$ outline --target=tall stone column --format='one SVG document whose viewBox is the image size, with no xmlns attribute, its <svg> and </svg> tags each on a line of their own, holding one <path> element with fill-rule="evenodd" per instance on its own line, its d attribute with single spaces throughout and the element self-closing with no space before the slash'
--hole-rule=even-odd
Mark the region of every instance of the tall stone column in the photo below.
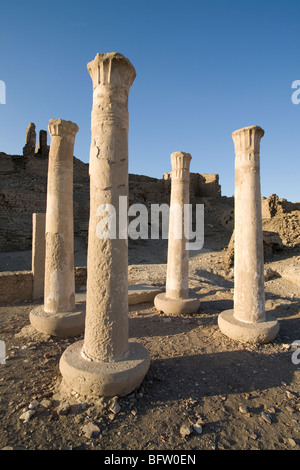
<svg viewBox="0 0 300 470">
<path fill-rule="evenodd" d="M 93 82 L 93 105 L 91 119 L 90 178 L 90 211 L 87 270 L 86 321 L 84 341 L 76 343 L 68 348 L 62 356 L 60 363 L 60 368 L 63 378 L 63 385 L 68 389 L 72 389 L 83 395 L 119 396 L 128 394 L 141 383 L 150 365 L 149 353 L 142 345 L 128 340 L 128 233 L 119 234 L 119 227 L 117 223 L 115 236 L 109 235 L 105 238 L 99 232 L 99 225 L 109 210 L 115 211 L 119 221 L 119 196 L 128 197 L 128 129 L 129 125 L 128 106 L 128 97 L 130 88 L 136 76 L 135 69 L 128 59 L 118 53 L 96 54 L 95 59 L 87 66 Z"/>
<path fill-rule="evenodd" d="M 51 138 L 48 169 L 46 223 L 45 273 L 44 294 L 44 305 L 33 309 L 30 314 L 30 322 L 37 330 L 51 335 L 64 336 L 72 336 L 83 332 L 85 315 L 82 305 L 75 306 L 74 244 L 73 213 L 73 155 L 75 136 L 78 130 L 78 126 L 70 121 L 66 121 L 59 119 L 50 119 L 49 124 L 49 131 Z"/>
<path fill-rule="evenodd" d="M 190 162 L 192 157 L 189 153 L 179 152 L 174 152 L 171 156 L 172 173 L 171 180 L 171 196 L 169 226 L 168 254 L 167 267 L 166 292 L 157 295 L 154 300 L 155 307 L 167 314 L 196 313 L 200 305 L 200 300 L 189 296 L 189 253 L 186 247 L 187 241 L 184 228 L 184 219 L 188 212 L 185 212 L 184 207 L 189 204 L 189 172 Z"/>
<path fill-rule="evenodd" d="M 33 213 L 32 218 L 32 262 L 33 284 L 33 300 L 42 299 L 44 294 L 45 261 L 45 213 Z"/>
<path fill-rule="evenodd" d="M 232 338 L 243 342 L 260 343 L 265 343 L 274 339 L 279 330 L 278 322 L 266 313 L 265 308 L 263 237 L 262 224 L 260 178 L 260 141 L 265 132 L 258 126 L 251 126 L 235 131 L 232 135 L 235 147 L 235 242 L 234 255 L 234 309 L 225 311 L 220 314 L 218 319 L 219 327 L 223 333 Z"/>
</svg>

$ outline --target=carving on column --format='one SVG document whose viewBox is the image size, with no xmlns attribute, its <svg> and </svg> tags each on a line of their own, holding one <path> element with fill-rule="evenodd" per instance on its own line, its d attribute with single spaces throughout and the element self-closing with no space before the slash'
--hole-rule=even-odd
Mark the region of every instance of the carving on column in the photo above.
<svg viewBox="0 0 300 470">
<path fill-rule="evenodd" d="M 260 145 L 260 141 L 264 134 L 263 129 L 258 126 L 252 126 L 233 132 L 232 136 L 234 143 L 235 147 L 236 163 L 236 167 L 244 164 L 251 163 L 249 164 L 255 163 L 255 166 L 259 168 Z"/>
<path fill-rule="evenodd" d="M 182 152 L 174 152 L 171 156 L 171 162 L 172 168 L 171 177 L 174 181 L 174 179 L 189 180 L 189 176 L 190 172 L 189 173 L 190 162 L 192 158 L 190 154 Z"/>
</svg>

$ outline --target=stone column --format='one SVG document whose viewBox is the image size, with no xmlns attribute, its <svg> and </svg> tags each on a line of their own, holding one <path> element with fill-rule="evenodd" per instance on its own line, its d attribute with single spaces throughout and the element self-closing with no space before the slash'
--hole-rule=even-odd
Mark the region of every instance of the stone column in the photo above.
<svg viewBox="0 0 300 470">
<path fill-rule="evenodd" d="M 140 344 L 128 341 L 128 233 L 123 233 L 120 237 L 118 222 L 115 236 L 109 235 L 105 238 L 99 232 L 99 224 L 109 209 L 116 212 L 119 221 L 119 196 L 128 197 L 128 97 L 130 88 L 136 76 L 135 69 L 128 59 L 118 53 L 96 54 L 95 59 L 87 66 L 93 82 L 93 104 L 91 120 L 90 177 L 90 208 L 87 273 L 86 318 L 85 336 L 83 342 L 78 342 L 68 348 L 63 355 L 60 362 L 60 368 L 63 378 L 63 384 L 68 389 L 72 389 L 83 395 L 119 396 L 128 394 L 141 383 L 150 365 L 149 352 Z"/>
<path fill-rule="evenodd" d="M 39 299 L 43 298 L 44 294 L 44 284 L 45 262 L 45 213 L 34 213 L 32 217 L 32 262 L 33 284 L 33 300 Z"/>
<path fill-rule="evenodd" d="M 31 311 L 30 316 L 31 323 L 37 330 L 51 335 L 64 336 L 72 336 L 83 332 L 85 315 L 82 305 L 75 306 L 74 244 L 73 215 L 73 155 L 75 136 L 78 130 L 78 126 L 70 121 L 66 121 L 59 119 L 50 119 L 49 124 L 49 131 L 51 138 L 48 169 L 46 222 L 46 245 L 45 268 L 44 299 L 44 306 L 38 307 Z"/>
<path fill-rule="evenodd" d="M 172 173 L 171 178 L 171 197 L 170 208 L 169 231 L 167 269 L 166 292 L 157 295 L 154 300 L 155 307 L 167 314 L 196 313 L 200 305 L 200 300 L 189 296 L 189 253 L 186 247 L 188 241 L 185 235 L 184 224 L 184 219 L 188 212 L 185 213 L 184 207 L 189 204 L 189 180 L 190 176 L 189 171 L 191 155 L 183 152 L 174 152 L 171 156 Z"/>
<path fill-rule="evenodd" d="M 260 141 L 265 132 L 258 126 L 251 126 L 235 131 L 232 135 L 235 147 L 235 225 L 234 258 L 234 309 L 222 312 L 219 316 L 218 323 L 222 332 L 232 338 L 243 342 L 260 343 L 265 343 L 274 339 L 279 330 L 278 322 L 265 312 L 264 271 L 263 236 L 262 226 L 260 176 Z"/>
</svg>

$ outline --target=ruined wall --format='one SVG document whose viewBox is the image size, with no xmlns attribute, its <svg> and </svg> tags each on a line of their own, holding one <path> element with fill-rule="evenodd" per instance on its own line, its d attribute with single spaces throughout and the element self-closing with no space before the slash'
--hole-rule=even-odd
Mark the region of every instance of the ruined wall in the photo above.
<svg viewBox="0 0 300 470">
<path fill-rule="evenodd" d="M 32 151 L 33 145 L 31 144 L 31 155 L 27 145 L 25 155 L 8 155 L 0 151 L 0 251 L 14 251 L 31 249 L 32 237 L 32 213 L 42 213 L 46 211 L 48 159 L 47 147 L 44 134 L 43 136 L 43 150 Z M 89 211 L 89 180 L 88 165 L 74 157 L 74 235 L 81 238 L 87 245 Z M 158 179 L 140 175 L 129 174 L 129 204 L 141 203 L 149 207 L 152 203 L 169 204 L 170 198 L 171 181 L 169 177 Z M 215 199 L 221 197 L 221 192 L 218 175 L 203 175 L 191 173 L 191 182 L 190 201 L 194 202 L 202 197 Z"/>
<path fill-rule="evenodd" d="M 264 230 L 278 233 L 282 241 L 283 245 L 296 249 L 300 247 L 300 202 L 292 203 L 283 198 L 279 198 L 275 193 L 266 198 L 262 198 L 262 206 L 263 228 Z"/>
<path fill-rule="evenodd" d="M 208 174 L 190 173 L 190 199 L 192 203 L 195 199 L 200 197 L 205 198 L 209 197 L 212 198 L 217 199 L 221 198 L 221 187 L 219 183 L 219 174 Z M 163 174 L 163 179 L 167 188 L 170 192 L 171 178 L 171 172 Z"/>
<path fill-rule="evenodd" d="M 32 156 L 10 156 L 0 152 L 0 251 L 5 251 L 26 250 L 31 248 L 32 236 L 32 213 L 37 212 L 46 212 L 47 177 L 48 165 L 48 158 L 40 157 L 36 154 Z M 74 157 L 74 203 L 75 235 L 86 237 L 89 212 L 89 185 L 88 166 Z"/>
</svg>

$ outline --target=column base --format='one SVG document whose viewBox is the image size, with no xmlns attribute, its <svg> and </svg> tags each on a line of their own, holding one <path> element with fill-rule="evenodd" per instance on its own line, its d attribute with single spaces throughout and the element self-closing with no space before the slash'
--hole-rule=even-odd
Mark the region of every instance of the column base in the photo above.
<svg viewBox="0 0 300 470">
<path fill-rule="evenodd" d="M 234 309 L 222 311 L 218 318 L 218 325 L 222 333 L 231 338 L 232 339 L 245 343 L 261 344 L 270 342 L 275 338 L 279 330 L 279 324 L 277 320 L 267 313 L 266 321 L 254 323 L 248 323 L 240 321 L 234 317 Z"/>
<path fill-rule="evenodd" d="M 154 300 L 154 304 L 157 310 L 163 311 L 166 314 L 172 315 L 196 313 L 200 306 L 200 300 L 196 298 L 191 297 L 186 299 L 171 299 L 166 297 L 166 293 L 161 293 L 156 296 Z"/>
<path fill-rule="evenodd" d="M 92 397 L 107 396 L 124 396 L 130 393 L 141 384 L 150 366 L 150 356 L 148 351 L 141 344 L 134 342 L 129 342 L 129 351 L 125 358 L 118 361 L 110 362 L 106 362 L 90 361 L 82 356 L 83 341 L 78 341 L 67 348 L 61 357 L 59 367 L 63 377 L 62 384 L 63 391 L 72 390 L 78 393 L 82 396 Z"/>
<path fill-rule="evenodd" d="M 45 312 L 43 305 L 34 308 L 30 313 L 29 317 L 31 325 L 38 331 L 45 334 L 61 337 L 67 337 L 79 335 L 84 332 L 85 324 L 85 305 L 80 304 L 75 306 L 74 310 L 70 312 L 50 313 Z"/>
</svg>

